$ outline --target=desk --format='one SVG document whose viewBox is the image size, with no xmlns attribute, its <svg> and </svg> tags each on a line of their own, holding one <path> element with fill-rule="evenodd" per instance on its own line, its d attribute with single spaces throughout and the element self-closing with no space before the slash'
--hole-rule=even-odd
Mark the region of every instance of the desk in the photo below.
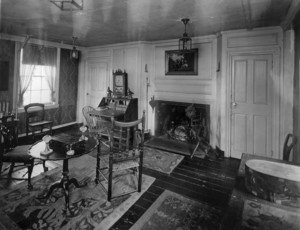
<svg viewBox="0 0 300 230">
<path fill-rule="evenodd" d="M 97 110 L 88 112 L 89 115 L 91 116 L 98 117 L 111 118 L 113 117 L 118 120 L 118 118 L 120 119 L 123 115 L 124 117 L 124 113 L 123 111 L 108 109 L 105 109 L 101 110 Z"/>
<path fill-rule="evenodd" d="M 133 121 L 138 119 L 138 99 L 136 98 L 115 98 L 103 97 L 101 101 L 98 106 L 99 108 L 104 107 L 107 109 L 101 110 L 102 117 L 110 117 L 114 116 L 116 120 L 124 122 L 128 122 Z"/>
<path fill-rule="evenodd" d="M 232 193 L 226 213 L 222 222 L 221 228 L 222 230 L 243 229 L 290 229 L 288 230 L 296 229 L 300 229 L 300 208 L 292 207 L 271 202 L 261 199 L 251 194 L 245 187 L 245 164 L 247 160 L 254 159 L 270 160 L 276 162 L 282 162 L 284 161 L 248 154 L 243 154 L 236 179 L 235 186 Z"/>
<path fill-rule="evenodd" d="M 82 187 L 86 184 L 80 185 L 78 181 L 74 178 L 69 179 L 69 170 L 68 165 L 69 159 L 79 157 L 90 152 L 98 146 L 98 142 L 95 138 L 91 136 L 87 136 L 89 139 L 83 142 L 72 150 L 76 151 L 74 155 L 67 155 L 65 147 L 63 146 L 54 147 L 50 146 L 53 150 L 52 154 L 48 156 L 41 156 L 40 154 L 45 148 L 45 143 L 42 141 L 37 142 L 29 148 L 29 154 L 34 158 L 46 161 L 49 160 L 55 161 L 62 160 L 63 162 L 62 175 L 61 180 L 54 183 L 50 186 L 49 190 L 45 196 L 38 197 L 41 199 L 47 199 L 53 193 L 54 189 L 61 188 L 64 190 L 65 201 L 66 207 L 66 212 L 69 213 L 69 185 L 73 184 L 77 187 Z M 65 133 L 54 136 L 53 139 L 64 141 L 68 139 L 73 139 L 79 140 L 79 136 L 72 136 Z"/>
</svg>

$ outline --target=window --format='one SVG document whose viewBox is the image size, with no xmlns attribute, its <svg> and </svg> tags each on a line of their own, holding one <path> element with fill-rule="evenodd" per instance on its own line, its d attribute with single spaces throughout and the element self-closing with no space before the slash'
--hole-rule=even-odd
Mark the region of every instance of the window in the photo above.
<svg viewBox="0 0 300 230">
<path fill-rule="evenodd" d="M 47 106 L 48 105 L 53 105 L 57 103 L 58 81 L 58 76 L 57 63 L 58 55 L 57 48 L 46 47 L 37 45 L 28 44 L 28 45 L 21 49 L 20 56 L 20 67 L 18 85 L 18 108 L 21 108 L 30 103 L 43 103 Z"/>
<path fill-rule="evenodd" d="M 55 67 L 39 65 L 36 65 L 33 71 L 32 78 L 31 76 L 31 81 L 23 97 L 23 104 L 25 105 L 30 103 L 37 102 L 47 104 L 53 104 L 54 102 L 51 95 L 52 93 L 51 89 L 47 81 L 47 77 L 46 73 L 47 69 L 51 69 L 50 70 L 54 75 L 56 71 Z M 27 68 L 29 67 L 24 67 Z"/>
</svg>

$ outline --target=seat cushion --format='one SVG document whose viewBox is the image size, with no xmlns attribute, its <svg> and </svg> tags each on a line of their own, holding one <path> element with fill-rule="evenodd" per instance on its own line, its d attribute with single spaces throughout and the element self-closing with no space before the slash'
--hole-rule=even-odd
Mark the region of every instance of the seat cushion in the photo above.
<svg viewBox="0 0 300 230">
<path fill-rule="evenodd" d="M 22 145 L 16 147 L 10 151 L 3 155 L 3 161 L 6 162 L 18 162 L 31 163 L 33 162 L 33 158 L 28 154 L 28 149 L 29 149 L 31 145 Z"/>
</svg>

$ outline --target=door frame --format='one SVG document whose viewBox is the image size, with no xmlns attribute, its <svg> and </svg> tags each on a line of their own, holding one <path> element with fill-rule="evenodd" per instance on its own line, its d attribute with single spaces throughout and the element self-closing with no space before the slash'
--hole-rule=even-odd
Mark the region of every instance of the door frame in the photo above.
<svg viewBox="0 0 300 230">
<path fill-rule="evenodd" d="M 90 86 L 91 88 L 90 81 L 88 71 L 89 71 L 88 66 L 89 68 L 89 64 L 94 64 L 103 63 L 103 62 L 107 64 L 107 75 L 105 80 L 106 84 L 106 87 L 110 86 L 111 88 L 111 80 L 112 76 L 111 65 L 111 58 L 109 57 L 101 57 L 97 58 L 89 58 L 86 60 L 85 67 L 86 65 L 85 73 L 85 77 L 86 75 L 88 81 L 86 81 L 85 90 L 85 99 L 84 101 L 86 106 L 88 104 L 88 100 L 90 96 Z M 102 97 L 106 96 L 106 89 L 105 89 L 105 93 Z M 99 98 L 99 104 L 100 102 L 102 98 Z"/>
<path fill-rule="evenodd" d="M 272 65 L 271 74 L 273 90 L 273 117 L 272 124 L 273 128 L 272 133 L 272 144 L 271 157 L 275 158 L 279 158 L 281 156 L 280 149 L 280 106 L 280 95 L 282 95 L 283 86 L 282 81 L 280 48 L 276 47 L 269 48 L 257 47 L 259 48 L 237 49 L 227 50 L 225 60 L 224 67 L 227 69 L 224 71 L 226 78 L 225 82 L 223 81 L 225 85 L 225 121 L 225 128 L 223 134 L 223 143 L 226 143 L 224 147 L 225 147 L 226 156 L 231 157 L 231 97 L 232 83 L 231 79 L 232 69 L 232 61 L 235 56 L 256 55 L 272 55 Z"/>
<path fill-rule="evenodd" d="M 88 63 L 95 62 L 100 62 L 107 61 L 108 63 L 108 77 L 107 82 L 110 86 L 111 77 L 110 72 L 111 74 L 111 57 L 109 52 L 104 52 L 105 56 L 101 56 L 100 53 L 96 56 L 89 56 L 87 52 L 83 52 L 81 57 L 81 61 L 79 64 L 79 71 L 78 88 L 78 92 L 77 99 L 78 97 L 77 106 L 77 122 L 80 123 L 84 122 L 84 118 L 82 114 L 82 108 L 87 104 L 87 100 L 88 96 L 87 95 L 89 88 L 89 83 L 86 78 L 87 75 L 88 77 Z M 102 98 L 99 98 L 99 103 L 101 99 Z"/>
</svg>

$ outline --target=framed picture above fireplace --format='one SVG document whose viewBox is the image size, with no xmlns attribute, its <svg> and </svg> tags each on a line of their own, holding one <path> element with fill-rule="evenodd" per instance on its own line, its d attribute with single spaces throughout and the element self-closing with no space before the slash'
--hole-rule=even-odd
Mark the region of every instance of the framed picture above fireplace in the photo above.
<svg viewBox="0 0 300 230">
<path fill-rule="evenodd" d="M 175 50 L 165 51 L 165 66 L 166 70 L 165 74 L 168 75 L 197 75 L 198 73 L 198 49 L 193 49 L 191 50 L 183 51 Z"/>
</svg>

